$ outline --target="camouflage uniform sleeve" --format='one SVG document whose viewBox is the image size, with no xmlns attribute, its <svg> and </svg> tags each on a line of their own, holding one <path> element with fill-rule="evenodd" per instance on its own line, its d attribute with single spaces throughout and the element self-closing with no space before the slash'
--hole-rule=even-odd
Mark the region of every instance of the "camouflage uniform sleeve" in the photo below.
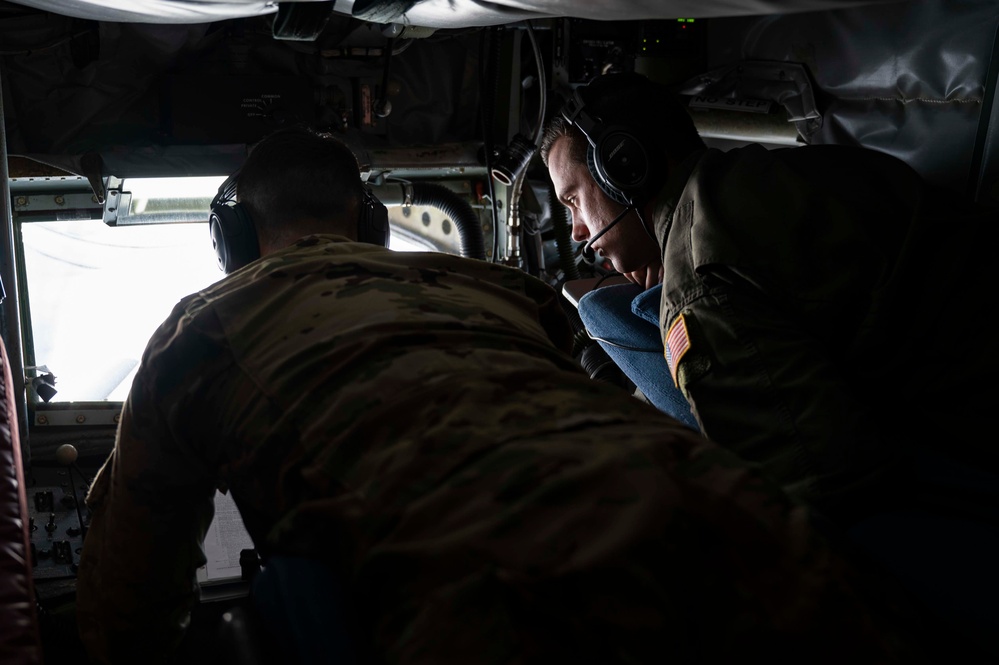
<svg viewBox="0 0 999 665">
<path fill-rule="evenodd" d="M 855 343 L 882 274 L 890 272 L 879 247 L 889 241 L 876 242 L 856 199 L 868 190 L 859 182 L 847 191 L 817 185 L 807 166 L 820 167 L 815 160 L 800 165 L 760 148 L 706 156 L 689 180 L 672 216 L 659 218 L 657 230 L 668 238 L 662 254 L 671 281 L 662 291 L 661 332 L 671 377 L 688 399 L 705 435 L 750 461 L 759 463 L 791 494 L 847 518 L 864 509 L 883 487 L 883 480 L 897 460 L 895 451 L 871 420 L 853 365 L 863 365 Z M 760 196 L 763 191 L 794 192 L 794 196 Z M 851 270 L 842 271 L 842 256 L 850 256 Z"/>
<path fill-rule="evenodd" d="M 80 636 L 92 660 L 102 663 L 163 663 L 181 638 L 199 594 L 195 569 L 204 564 L 203 539 L 212 517 L 217 453 L 200 431 L 205 420 L 198 390 L 227 362 L 225 354 L 185 324 L 186 314 L 180 305 L 150 339 L 122 414 L 114 450 L 98 474 L 86 500 L 94 513 L 84 544 L 77 581 L 77 614 Z"/>
<path fill-rule="evenodd" d="M 677 380 L 705 434 L 746 459 L 758 463 L 792 495 L 819 504 L 824 510 L 849 515 L 862 508 L 862 500 L 887 467 L 887 450 L 844 378 L 832 364 L 822 344 L 794 326 L 781 312 L 735 289 L 730 293 L 707 296 L 687 306 L 666 332 L 684 328 L 689 348 L 678 367 Z"/>
<path fill-rule="evenodd" d="M 559 295 L 555 290 L 540 280 L 533 278 L 529 278 L 526 287 L 527 294 L 533 298 L 538 304 L 538 320 L 541 325 L 556 348 L 566 353 L 572 353 L 572 345 L 573 331 L 568 318 L 559 301 Z"/>
</svg>

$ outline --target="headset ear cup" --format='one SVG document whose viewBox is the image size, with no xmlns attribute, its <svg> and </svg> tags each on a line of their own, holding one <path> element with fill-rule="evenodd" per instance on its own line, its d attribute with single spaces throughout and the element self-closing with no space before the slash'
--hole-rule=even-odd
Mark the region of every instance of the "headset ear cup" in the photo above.
<svg viewBox="0 0 999 665">
<path fill-rule="evenodd" d="M 390 233 L 387 208 L 366 186 L 363 193 L 358 229 L 358 241 L 387 247 L 389 243 Z"/>
<path fill-rule="evenodd" d="M 602 172 L 597 166 L 595 156 L 595 151 L 592 145 L 587 148 L 586 160 L 588 169 L 591 175 L 599 187 L 609 198 L 618 203 L 625 206 L 630 206 L 631 202 L 624 193 L 612 187 Z"/>
<path fill-rule="evenodd" d="M 259 243 L 253 223 L 245 209 L 238 204 L 231 205 L 223 204 L 212 207 L 209 222 L 210 236 L 219 267 L 226 276 L 260 257 Z"/>
<path fill-rule="evenodd" d="M 214 251 L 219 269 L 227 275 L 226 266 L 228 263 L 228 249 L 225 240 L 223 226 L 218 214 L 214 208 L 209 216 L 209 228 L 213 251 Z"/>
<path fill-rule="evenodd" d="M 626 126 L 606 126 L 601 118 L 590 113 L 583 94 L 585 90 L 602 80 L 598 77 L 591 83 L 575 90 L 571 99 L 567 101 L 562 112 L 564 118 L 581 132 L 588 142 L 586 159 L 589 172 L 602 191 L 615 202 L 630 207 L 637 207 L 649 199 L 654 192 L 650 191 L 656 184 L 652 175 L 652 165 L 644 141 L 638 138 L 643 132 L 633 132 Z"/>
<path fill-rule="evenodd" d="M 594 167 L 607 187 L 619 193 L 629 205 L 650 198 L 649 186 L 652 181 L 650 160 L 644 144 L 634 134 L 624 127 L 610 127 L 602 131 L 593 150 Z"/>
</svg>

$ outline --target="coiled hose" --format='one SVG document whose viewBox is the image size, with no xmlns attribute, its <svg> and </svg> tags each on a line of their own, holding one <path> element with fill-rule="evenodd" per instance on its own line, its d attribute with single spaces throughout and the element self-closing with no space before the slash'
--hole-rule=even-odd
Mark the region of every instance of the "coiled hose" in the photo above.
<svg viewBox="0 0 999 665">
<path fill-rule="evenodd" d="M 478 216 L 468 202 L 456 193 L 441 184 L 423 182 L 413 182 L 412 186 L 412 205 L 436 207 L 447 215 L 456 226 L 460 239 L 462 256 L 485 260 L 484 237 Z"/>
</svg>

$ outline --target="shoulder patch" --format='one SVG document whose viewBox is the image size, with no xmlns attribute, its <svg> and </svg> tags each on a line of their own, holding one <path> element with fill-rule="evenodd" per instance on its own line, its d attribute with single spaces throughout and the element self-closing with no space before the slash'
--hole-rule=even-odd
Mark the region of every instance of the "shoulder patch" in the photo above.
<svg viewBox="0 0 999 665">
<path fill-rule="evenodd" d="M 682 358 L 691 348 L 684 315 L 680 314 L 674 321 L 667 332 L 664 345 L 664 355 L 670 370 L 675 385 L 677 385 L 677 374 L 679 362 Z"/>
</svg>

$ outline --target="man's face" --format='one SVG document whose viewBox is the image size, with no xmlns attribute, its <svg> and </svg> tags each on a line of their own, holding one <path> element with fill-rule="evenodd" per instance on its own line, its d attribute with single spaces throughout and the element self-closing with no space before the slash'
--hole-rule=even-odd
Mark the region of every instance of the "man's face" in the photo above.
<svg viewBox="0 0 999 665">
<path fill-rule="evenodd" d="M 587 240 L 609 224 L 624 210 L 624 206 L 612 200 L 601 190 L 584 163 L 571 159 L 570 140 L 564 136 L 553 143 L 548 156 L 548 166 L 558 199 L 572 212 L 572 239 L 578 242 Z M 593 247 L 612 262 L 616 270 L 622 273 L 635 271 L 659 260 L 659 249 L 642 227 L 641 218 L 632 210 L 610 230 L 596 241 Z"/>
</svg>

